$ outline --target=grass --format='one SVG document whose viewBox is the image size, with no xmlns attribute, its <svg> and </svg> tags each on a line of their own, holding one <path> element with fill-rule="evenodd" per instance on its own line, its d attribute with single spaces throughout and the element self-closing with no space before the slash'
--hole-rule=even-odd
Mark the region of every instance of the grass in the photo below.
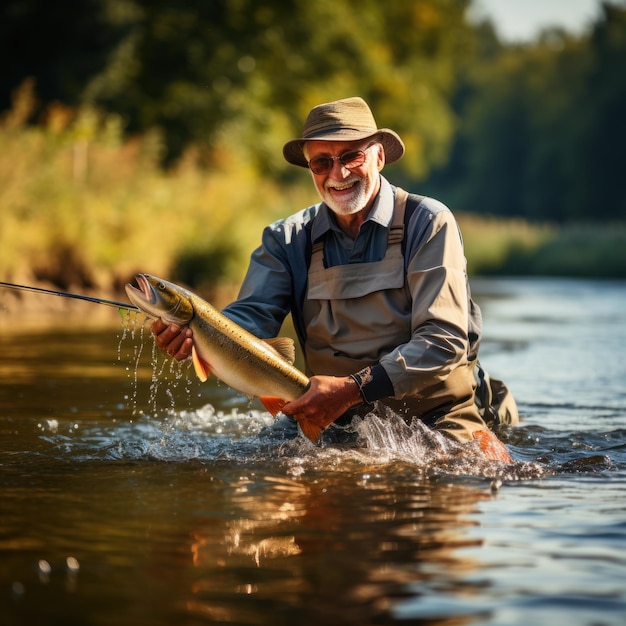
<svg viewBox="0 0 626 626">
<path fill-rule="evenodd" d="M 125 140 L 119 118 L 88 109 L 73 111 L 57 105 L 36 125 L 27 124 L 34 107 L 32 88 L 27 82 L 15 96 L 13 109 L 0 120 L 0 279 L 27 284 L 48 282 L 61 289 L 96 290 L 99 294 L 118 293 L 122 284 L 140 270 L 187 283 L 205 292 L 240 283 L 251 250 L 257 245 L 264 225 L 318 200 L 308 179 L 289 186 L 265 177 L 234 146 L 216 146 L 209 168 L 190 151 L 173 170 L 163 171 L 159 165 L 162 144 L 158 133 Z M 626 277 L 626 225 L 558 228 L 519 221 L 459 215 L 471 274 L 541 274 Z"/>
<path fill-rule="evenodd" d="M 464 236 L 469 273 L 487 275 L 579 277 L 594 278 L 626 278 L 626 224 L 620 223 L 602 225 L 592 224 L 575 224 L 563 226 L 538 225 L 519 220 L 500 220 L 461 215 L 458 220 Z"/>
<path fill-rule="evenodd" d="M 211 168 L 204 168 L 191 150 L 172 171 L 163 171 L 159 165 L 161 142 L 158 134 L 124 140 L 120 120 L 89 109 L 70 111 L 60 106 L 48 112 L 45 120 L 35 126 L 26 124 L 34 105 L 31 89 L 26 84 L 16 98 L 13 110 L 0 121 L 0 255 L 0 275 L 6 282 L 48 282 L 65 289 L 76 287 L 114 291 L 136 271 L 197 280 L 201 274 L 208 283 L 240 281 L 249 254 L 259 240 L 262 227 L 270 220 L 314 201 L 313 190 L 283 189 L 258 173 L 253 166 L 231 148 L 217 146 Z"/>
<path fill-rule="evenodd" d="M 543 225 L 534 225 L 519 219 L 503 219 L 465 214 L 458 214 L 457 219 L 463 236 L 466 256 L 468 260 L 468 272 L 473 275 L 481 275 L 497 273 L 511 265 L 510 261 L 511 255 L 514 251 L 531 255 L 536 250 L 547 242 L 553 235 L 553 231 L 550 227 Z"/>
</svg>

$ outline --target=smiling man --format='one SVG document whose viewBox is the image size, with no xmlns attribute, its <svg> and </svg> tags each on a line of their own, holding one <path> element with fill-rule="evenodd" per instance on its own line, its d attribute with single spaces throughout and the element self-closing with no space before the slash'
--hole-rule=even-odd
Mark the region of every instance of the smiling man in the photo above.
<svg viewBox="0 0 626 626">
<path fill-rule="evenodd" d="M 284 407 L 283 412 L 297 422 L 308 421 L 336 434 L 355 417 L 364 416 L 377 401 L 398 413 L 406 420 L 419 419 L 430 427 L 462 443 L 478 440 L 484 452 L 493 459 L 507 460 L 508 453 L 488 427 L 519 421 L 515 402 L 502 382 L 489 378 L 478 362 L 478 350 L 482 329 L 480 310 L 471 298 L 461 237 L 454 217 L 447 207 L 431 198 L 410 194 L 390 184 L 381 174 L 385 164 L 397 161 L 405 154 L 403 142 L 394 130 L 378 128 L 369 106 L 356 96 L 316 106 L 309 113 L 301 136 L 286 143 L 282 152 L 289 163 L 309 169 L 321 202 L 266 227 L 260 247 L 254 251 L 238 299 L 224 309 L 223 314 L 261 338 L 276 337 L 286 316 L 291 312 L 312 384 L 304 395 Z M 159 347 L 179 359 L 188 358 L 193 340 L 190 330 L 166 325 L 158 320 L 152 326 Z"/>
</svg>

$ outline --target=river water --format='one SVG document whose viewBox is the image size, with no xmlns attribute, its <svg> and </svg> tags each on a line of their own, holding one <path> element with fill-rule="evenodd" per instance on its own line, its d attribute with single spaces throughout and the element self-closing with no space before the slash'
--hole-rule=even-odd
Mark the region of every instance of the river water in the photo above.
<svg viewBox="0 0 626 626">
<path fill-rule="evenodd" d="M 512 464 L 490 463 L 445 445 L 417 425 L 407 428 L 392 417 L 370 416 L 357 427 L 363 447 L 315 447 L 303 439 L 279 441 L 265 430 L 274 421 L 261 407 L 213 380 L 201 386 L 187 365 L 173 364 L 155 351 L 146 326 L 88 302 L 64 315 L 0 317 L 0 483 L 2 491 L 0 523 L 0 625 L 112 625 L 291 624 L 555 625 L 623 625 L 626 619 L 626 282 L 518 279 L 473 281 L 474 293 L 483 310 L 486 331 L 480 359 L 491 373 L 507 380 L 517 399 L 524 423 L 499 432 L 515 459 Z"/>
</svg>

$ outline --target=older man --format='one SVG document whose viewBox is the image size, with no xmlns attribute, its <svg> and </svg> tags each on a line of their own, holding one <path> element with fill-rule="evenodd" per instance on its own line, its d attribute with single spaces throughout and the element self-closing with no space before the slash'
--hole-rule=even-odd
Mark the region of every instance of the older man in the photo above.
<svg viewBox="0 0 626 626">
<path fill-rule="evenodd" d="M 381 174 L 385 164 L 400 160 L 405 148 L 399 136 L 390 129 L 378 127 L 368 106 L 362 98 L 349 98 L 316 106 L 309 112 L 301 137 L 289 141 L 282 149 L 287 162 L 309 169 L 321 202 L 266 227 L 260 247 L 254 251 L 238 299 L 223 310 L 224 314 L 261 338 L 277 336 L 286 315 L 291 312 L 311 380 L 310 389 L 301 397 L 285 406 L 283 412 L 301 423 L 308 421 L 324 428 L 366 413 L 376 400 L 410 420 L 414 418 L 462 443 L 478 439 L 484 451 L 493 458 L 506 458 L 506 453 L 487 425 L 518 422 L 517 406 L 501 381 L 490 380 L 477 361 L 482 322 L 479 309 L 471 299 L 461 238 L 455 219 L 447 207 L 431 198 L 410 194 L 390 184 Z M 152 327 L 159 347 L 179 359 L 188 357 L 193 340 L 190 331 L 156 321 Z"/>
</svg>

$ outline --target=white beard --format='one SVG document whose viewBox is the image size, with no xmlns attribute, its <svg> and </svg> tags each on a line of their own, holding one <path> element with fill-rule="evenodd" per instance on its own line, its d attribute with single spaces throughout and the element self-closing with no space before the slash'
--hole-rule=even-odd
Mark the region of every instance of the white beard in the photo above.
<svg viewBox="0 0 626 626">
<path fill-rule="evenodd" d="M 369 200 L 368 186 L 366 182 L 367 179 L 354 176 L 340 184 L 331 181 L 327 183 L 322 194 L 322 198 L 326 205 L 336 214 L 342 216 L 352 215 L 362 210 Z M 353 188 L 350 194 L 338 199 L 332 195 L 331 189 L 335 187 L 344 188 L 351 183 L 356 183 Z"/>
</svg>

